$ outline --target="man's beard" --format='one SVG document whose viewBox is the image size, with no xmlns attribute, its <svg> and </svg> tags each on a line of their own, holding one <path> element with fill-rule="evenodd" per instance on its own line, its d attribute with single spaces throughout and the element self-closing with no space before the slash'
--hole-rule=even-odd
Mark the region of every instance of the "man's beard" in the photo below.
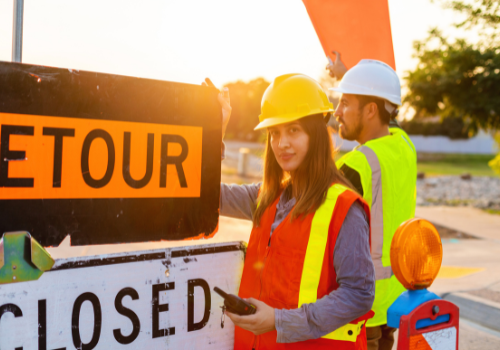
<svg viewBox="0 0 500 350">
<path fill-rule="evenodd" d="M 359 136 L 363 128 L 363 124 L 361 116 L 361 114 L 358 114 L 358 118 L 355 123 L 354 125 L 349 128 L 347 128 L 346 124 L 342 122 L 343 126 L 343 131 L 340 127 L 339 129 L 339 134 L 341 138 L 350 141 L 355 141 Z"/>
</svg>

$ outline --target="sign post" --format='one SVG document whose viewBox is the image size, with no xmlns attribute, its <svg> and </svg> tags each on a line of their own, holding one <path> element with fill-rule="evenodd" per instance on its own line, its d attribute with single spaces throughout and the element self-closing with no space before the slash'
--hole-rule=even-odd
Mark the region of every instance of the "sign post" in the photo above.
<svg viewBox="0 0 500 350">
<path fill-rule="evenodd" d="M 23 24 L 24 4 L 24 0 L 14 0 L 13 15 L 13 29 L 12 52 L 12 62 L 22 62 L 22 53 L 23 31 Z"/>
</svg>

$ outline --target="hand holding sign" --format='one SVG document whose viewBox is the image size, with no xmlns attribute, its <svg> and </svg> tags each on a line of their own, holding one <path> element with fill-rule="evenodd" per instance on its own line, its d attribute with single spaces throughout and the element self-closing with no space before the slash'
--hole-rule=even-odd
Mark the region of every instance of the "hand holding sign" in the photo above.
<svg viewBox="0 0 500 350">
<path fill-rule="evenodd" d="M 328 57 L 329 63 L 326 68 L 329 72 L 329 76 L 336 78 L 337 80 L 341 80 L 344 75 L 347 71 L 347 69 L 345 65 L 342 61 L 340 55 L 340 53 L 336 51 L 332 51 L 335 55 L 335 62 L 332 61 L 330 57 Z"/>
<path fill-rule="evenodd" d="M 218 100 L 222 108 L 223 119 L 222 122 L 222 137 L 223 139 L 228 124 L 230 119 L 231 111 L 232 113 L 232 108 L 230 104 L 230 97 L 228 88 L 224 87 L 222 91 L 216 88 L 212 81 L 208 78 L 205 78 L 205 81 L 201 85 L 213 87 L 219 92 L 218 96 Z"/>
<path fill-rule="evenodd" d="M 348 69 L 353 67 L 362 59 L 376 59 L 386 63 L 395 69 L 395 63 L 390 22 L 388 0 L 368 0 L 346 1 L 322 0 L 302 0 L 305 6 L 325 53 L 332 61 L 336 59 L 332 50 L 336 50 L 342 53 L 342 60 Z"/>
<path fill-rule="evenodd" d="M 223 119 L 222 124 L 222 137 L 224 137 L 225 132 L 230 119 L 231 114 L 232 110 L 230 103 L 230 98 L 229 91 L 227 87 L 225 87 L 222 89 L 224 90 L 219 93 L 218 98 L 219 103 L 221 104 L 222 110 Z"/>
</svg>

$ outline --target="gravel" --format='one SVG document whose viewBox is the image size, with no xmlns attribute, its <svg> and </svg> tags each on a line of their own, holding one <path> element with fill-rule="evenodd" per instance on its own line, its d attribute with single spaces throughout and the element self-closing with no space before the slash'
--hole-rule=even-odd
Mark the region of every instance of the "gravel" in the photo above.
<svg viewBox="0 0 500 350">
<path fill-rule="evenodd" d="M 496 177 L 473 177 L 468 180 L 464 180 L 457 176 L 443 176 L 441 177 L 434 177 L 417 180 L 417 205 L 429 206 L 434 205 L 463 206 L 472 206 L 483 209 L 487 209 L 500 210 L 500 178 Z"/>
</svg>

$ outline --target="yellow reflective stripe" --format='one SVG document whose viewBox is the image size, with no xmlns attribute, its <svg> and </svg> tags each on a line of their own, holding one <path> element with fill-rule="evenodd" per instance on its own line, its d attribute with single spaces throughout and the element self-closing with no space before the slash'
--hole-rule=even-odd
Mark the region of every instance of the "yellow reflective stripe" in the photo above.
<svg viewBox="0 0 500 350">
<path fill-rule="evenodd" d="M 310 234 L 305 257 L 304 262 L 300 286 L 298 307 L 305 303 L 314 303 L 317 299 L 317 292 L 319 284 L 323 262 L 328 236 L 328 232 L 333 213 L 338 196 L 347 189 L 340 185 L 333 185 L 328 191 L 325 201 L 316 211 L 312 221 Z"/>
<path fill-rule="evenodd" d="M 361 321 L 356 324 L 347 324 L 328 334 L 322 337 L 327 339 L 347 341 L 356 342 L 358 336 L 361 332 L 361 330 L 365 321 Z"/>
<path fill-rule="evenodd" d="M 348 189 L 341 185 L 336 184 L 329 189 L 324 203 L 318 209 L 314 215 L 311 226 L 311 230 L 306 252 L 300 286 L 298 307 L 306 303 L 313 303 L 317 301 L 317 293 L 319 285 L 328 236 L 329 227 L 338 197 Z M 328 334 L 322 337 L 327 339 L 356 342 L 357 337 L 360 333 L 364 320 L 356 324 L 347 324 Z"/>
</svg>

